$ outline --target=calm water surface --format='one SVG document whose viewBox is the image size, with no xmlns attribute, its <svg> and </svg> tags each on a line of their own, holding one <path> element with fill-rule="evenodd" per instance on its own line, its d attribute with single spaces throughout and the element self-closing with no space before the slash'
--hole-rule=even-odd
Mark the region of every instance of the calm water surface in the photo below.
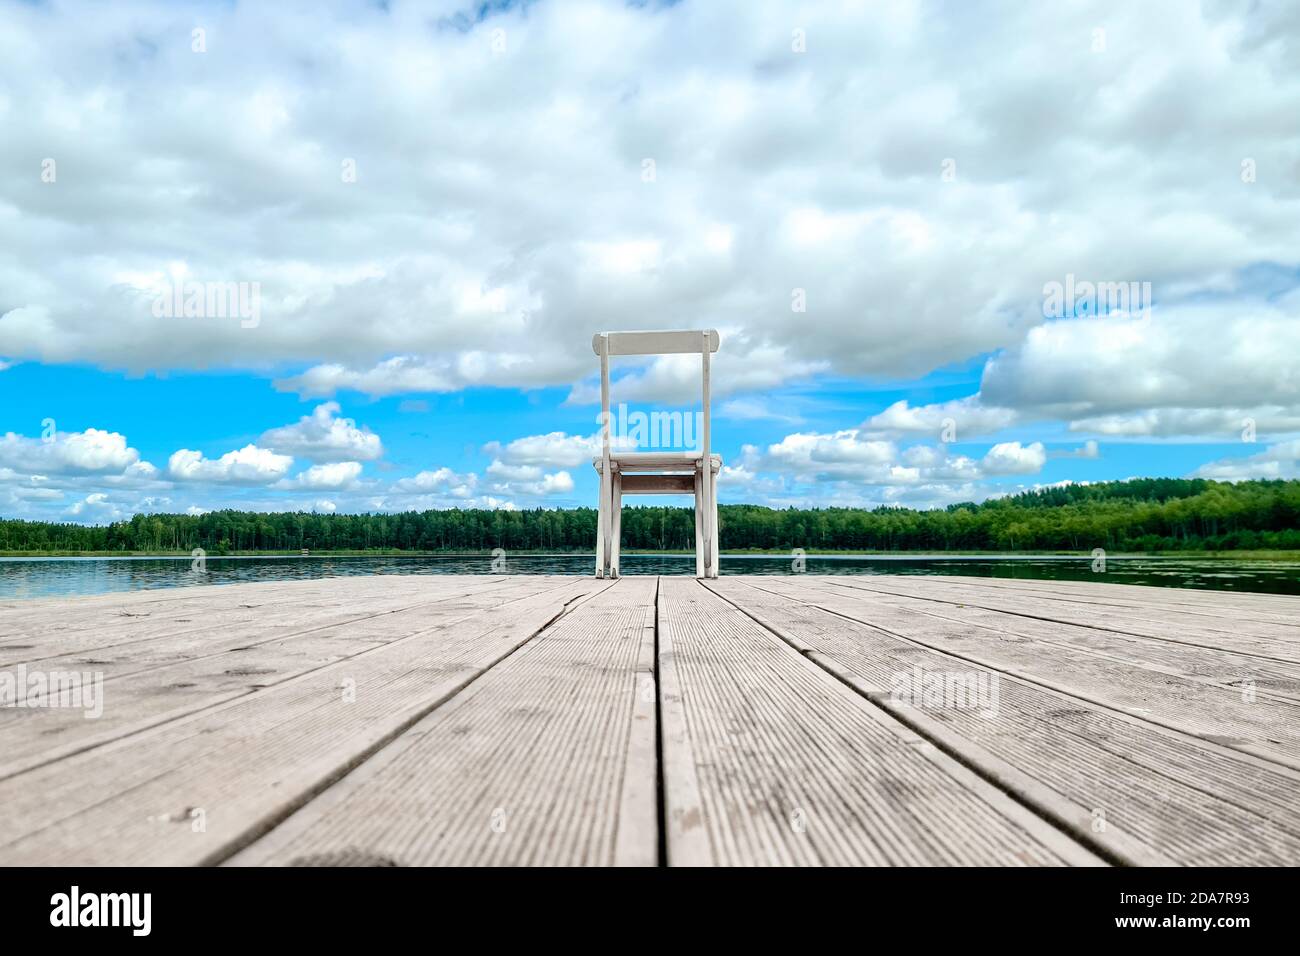
<svg viewBox="0 0 1300 956">
<path fill-rule="evenodd" d="M 280 557 L 207 557 L 205 574 L 191 571 L 191 558 L 0 558 L 0 599 L 72 596 L 168 587 L 384 574 L 491 574 L 491 556 Z M 1011 578 L 1103 581 L 1117 583 L 1300 595 L 1300 563 L 1258 562 L 1171 558 L 1108 558 L 1105 574 L 1093 574 L 1089 557 L 883 556 L 806 558 L 807 574 L 949 574 Z M 507 557 L 505 571 L 516 574 L 593 574 L 594 557 L 586 555 L 522 555 Z M 625 574 L 693 574 L 694 555 L 626 554 L 620 559 Z M 722 574 L 792 574 L 789 556 L 722 556 Z"/>
</svg>

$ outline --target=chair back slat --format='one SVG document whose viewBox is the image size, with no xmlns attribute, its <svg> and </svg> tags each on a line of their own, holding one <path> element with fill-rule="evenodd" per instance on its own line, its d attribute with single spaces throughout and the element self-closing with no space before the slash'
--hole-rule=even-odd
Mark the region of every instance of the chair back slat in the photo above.
<svg viewBox="0 0 1300 956">
<path fill-rule="evenodd" d="M 685 331 L 636 331 L 603 333 L 608 341 L 608 355 L 654 355 L 665 354 L 702 353 L 701 333 L 706 330 L 689 330 Z M 717 330 L 707 330 L 710 340 L 710 351 L 715 352 L 719 350 L 720 339 Z M 593 351 L 599 356 L 601 334 L 597 333 L 592 340 Z"/>
</svg>

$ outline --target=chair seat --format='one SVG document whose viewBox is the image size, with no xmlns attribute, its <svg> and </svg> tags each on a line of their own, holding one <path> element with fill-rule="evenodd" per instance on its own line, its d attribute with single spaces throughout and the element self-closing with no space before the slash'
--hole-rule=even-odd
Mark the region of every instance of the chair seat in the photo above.
<svg viewBox="0 0 1300 956">
<path fill-rule="evenodd" d="M 625 473 L 629 472 L 675 470 L 685 472 L 692 472 L 698 468 L 703 452 L 696 451 L 665 451 L 645 452 L 611 451 L 610 458 L 615 465 L 615 470 Z M 712 454 L 710 458 L 714 472 L 720 470 L 722 460 L 720 455 Z M 603 470 L 602 457 L 595 457 L 592 462 L 598 472 Z"/>
</svg>

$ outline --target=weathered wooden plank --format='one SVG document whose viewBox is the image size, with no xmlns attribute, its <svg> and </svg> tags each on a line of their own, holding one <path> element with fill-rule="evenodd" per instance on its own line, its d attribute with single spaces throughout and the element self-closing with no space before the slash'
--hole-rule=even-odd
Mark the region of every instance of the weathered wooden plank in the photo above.
<svg viewBox="0 0 1300 956">
<path fill-rule="evenodd" d="M 405 734 L 230 861 L 232 865 L 276 864 L 325 865 L 367 861 L 404 865 L 654 865 L 658 853 L 653 656 L 655 578 L 624 578 L 538 635 L 462 693 L 408 730 Z"/>
<path fill-rule="evenodd" d="M 123 610 L 127 615 L 161 613 L 210 604 L 214 589 L 247 586 L 241 583 L 217 585 L 196 581 L 187 585 L 64 597 L 51 597 L 11 600 L 0 603 L 0 621 L 46 625 L 50 619 L 49 610 L 57 611 L 60 625 L 68 631 L 102 622 L 104 609 Z M 297 581 L 246 582 L 259 584 L 266 596 L 286 597 L 295 594 L 307 598 L 326 598 L 331 591 L 332 579 L 311 579 Z M 357 578 L 358 586 L 368 590 L 379 590 L 375 579 Z M 178 569 L 178 579 L 189 578 L 183 569 Z"/>
<path fill-rule="evenodd" d="M 501 576 L 430 576 L 426 578 L 385 584 L 385 577 L 350 581 L 346 585 L 320 586 L 325 582 L 278 582 L 270 584 L 236 584 L 184 589 L 188 596 L 182 600 L 139 604 L 106 602 L 95 599 L 69 599 L 67 607 L 51 606 L 35 612 L 0 611 L 0 627 L 11 637 L 0 644 L 0 666 L 58 654 L 93 653 L 158 638 L 169 642 L 181 635 L 202 635 L 239 628 L 245 633 L 288 634 L 300 628 L 303 618 L 310 618 L 314 627 L 361 617 L 387 609 L 418 605 L 446 593 L 503 586 Z"/>
<path fill-rule="evenodd" d="M 420 602 L 412 605 L 412 596 L 339 621 L 333 616 L 299 621 L 295 632 L 265 636 L 257 629 L 249 633 L 238 627 L 178 635 L 171 640 L 158 637 L 99 651 L 92 660 L 78 654 L 29 661 L 28 669 L 102 674 L 102 714 L 88 721 L 83 710 L 68 707 L 0 708 L 0 779 L 214 705 L 256 692 L 376 647 L 475 616 L 479 611 L 554 588 L 558 581 L 541 577 L 508 579 L 482 577 L 462 585 L 454 581 L 433 583 Z M 242 593 L 257 601 L 256 585 L 242 585 Z M 31 699 L 40 704 L 48 695 Z"/>
<path fill-rule="evenodd" d="M 664 578 L 660 589 L 659 630 L 668 862 L 672 864 L 1026 864 L 1099 862 L 1093 855 L 821 669 L 697 582 Z"/>
<path fill-rule="evenodd" d="M 872 601 L 912 614 L 970 625 L 992 639 L 1025 638 L 1046 645 L 1060 645 L 1127 665 L 1241 692 L 1244 688 L 1300 702 L 1300 665 L 1238 650 L 1228 650 L 1134 635 L 987 609 L 976 605 L 926 599 L 872 591 Z M 819 579 L 815 586 L 822 588 L 834 587 L 829 579 Z"/>
<path fill-rule="evenodd" d="M 930 649 L 939 650 L 1115 710 L 1296 769 L 1300 769 L 1300 706 L 1289 700 L 1215 686 L 1171 674 L 1154 673 L 1150 669 L 1133 667 L 1063 644 L 1048 645 L 1007 631 L 998 640 L 968 625 L 919 614 L 898 607 L 865 589 L 844 588 L 834 583 L 840 579 L 806 579 L 765 577 L 764 586 L 795 597 L 794 589 L 813 588 L 826 596 L 809 603 L 885 630 Z"/>
<path fill-rule="evenodd" d="M 609 585 L 594 580 L 574 579 L 556 589 L 484 610 L 472 618 L 389 643 L 258 692 L 0 781 L 0 864 L 179 864 L 218 861 L 261 834 L 480 676 L 572 606 Z"/>
<path fill-rule="evenodd" d="M 1064 580 L 990 577 L 963 575 L 927 575 L 925 579 L 941 582 L 979 583 L 984 586 L 1015 592 L 1141 608 L 1164 607 L 1183 609 L 1210 616 L 1231 617 L 1241 612 L 1246 618 L 1286 623 L 1300 615 L 1300 596 L 1257 592 L 1196 589 L 1130 584 L 1114 581 L 1112 575 L 1097 573 L 1094 580 Z"/>
<path fill-rule="evenodd" d="M 1087 605 L 1103 612 L 1135 611 L 1139 617 L 1173 612 L 1212 629 L 1223 629 L 1225 623 L 1243 620 L 1264 625 L 1263 632 L 1277 634 L 1277 628 L 1289 625 L 1300 606 L 1300 596 L 1184 589 L 1111 583 L 1112 575 L 1099 573 L 1090 581 L 1055 581 L 950 575 L 877 575 L 845 576 L 875 586 L 922 587 L 928 591 L 974 588 L 986 595 L 1004 597 L 1010 600 L 1031 601 L 1078 610 Z"/>
<path fill-rule="evenodd" d="M 1099 605 L 1021 596 L 980 587 L 976 578 L 936 586 L 914 578 L 877 576 L 861 577 L 838 576 L 832 579 L 844 587 L 947 604 L 971 604 L 990 610 L 1107 630 L 1184 644 L 1238 651 L 1295 663 L 1300 661 L 1297 627 L 1263 622 L 1212 622 L 1168 608 L 1151 611 L 1132 609 L 1108 609 Z"/>
<path fill-rule="evenodd" d="M 621 491 L 622 495 L 647 494 L 695 494 L 695 480 L 694 474 L 625 474 L 621 480 Z"/>
<path fill-rule="evenodd" d="M 816 607 L 825 594 L 800 582 L 729 578 L 708 585 L 787 639 L 810 648 L 810 656 L 883 707 L 1026 800 L 1081 839 L 1104 848 L 1118 859 L 1133 865 L 1295 865 L 1300 859 L 1300 774 L 1182 734 L 1178 734 L 916 644 Z M 911 690 L 943 687 L 960 691 L 917 696 Z M 1249 833 L 1250 839 L 1224 837 Z"/>
<path fill-rule="evenodd" d="M 950 590 L 976 589 L 982 594 L 1086 613 L 1084 608 L 1092 608 L 1103 613 L 1131 613 L 1135 619 L 1160 620 L 1164 614 L 1172 614 L 1211 631 L 1234 632 L 1237 622 L 1250 622 L 1252 634 L 1287 637 L 1300 607 L 1300 596 L 1183 589 L 1110 583 L 1106 573 L 1098 573 L 1093 581 L 1052 581 L 951 575 L 919 576 L 908 575 L 864 576 L 855 579 L 873 585 L 912 587 L 921 586 L 933 593 L 936 583 Z"/>
</svg>

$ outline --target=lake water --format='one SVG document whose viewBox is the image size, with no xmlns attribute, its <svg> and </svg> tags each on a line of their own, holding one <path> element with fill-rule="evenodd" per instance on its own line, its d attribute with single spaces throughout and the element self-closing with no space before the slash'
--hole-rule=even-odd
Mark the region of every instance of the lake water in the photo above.
<svg viewBox="0 0 1300 956">
<path fill-rule="evenodd" d="M 207 557 L 205 574 L 192 571 L 190 558 L 0 558 L 0 599 L 73 596 L 169 587 L 381 574 L 491 574 L 491 556 L 370 556 Z M 1093 573 L 1089 557 L 979 557 L 905 555 L 806 557 L 806 574 L 949 574 L 1011 578 L 1081 580 L 1159 586 L 1300 595 L 1300 563 L 1259 562 L 1172 558 L 1107 558 L 1106 573 Z M 515 574 L 592 574 L 595 566 L 592 555 L 507 555 L 504 571 Z M 624 574 L 694 574 L 694 555 L 624 554 L 620 560 Z M 781 556 L 723 556 L 720 561 L 722 574 L 792 574 L 792 558 Z"/>
</svg>

